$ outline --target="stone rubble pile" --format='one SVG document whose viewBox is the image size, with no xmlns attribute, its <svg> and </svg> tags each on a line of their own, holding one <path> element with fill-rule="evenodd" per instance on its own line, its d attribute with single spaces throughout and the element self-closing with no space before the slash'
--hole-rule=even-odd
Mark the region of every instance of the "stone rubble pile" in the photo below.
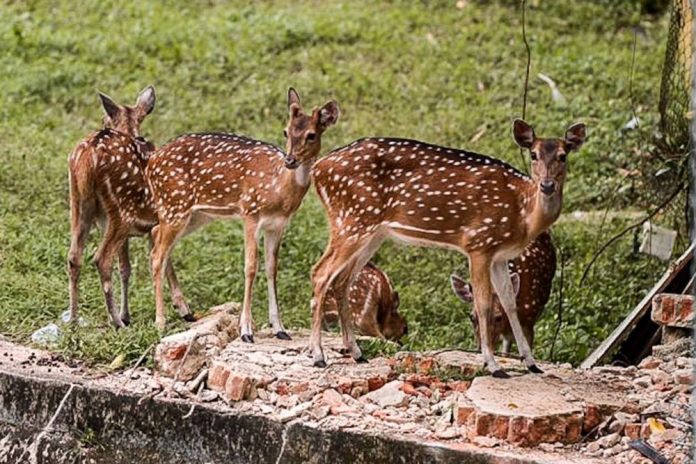
<svg viewBox="0 0 696 464">
<path fill-rule="evenodd" d="M 361 430 L 371 433 L 391 433 L 423 439 L 465 443 L 479 447 L 507 449 L 534 448 L 549 453 L 599 458 L 621 463 L 649 462 L 628 445 L 633 440 L 644 439 L 674 463 L 686 462 L 691 442 L 691 396 L 693 381 L 691 345 L 681 340 L 673 346 L 656 347 L 655 353 L 636 368 L 601 367 L 590 370 L 572 369 L 570 365 L 542 365 L 545 375 L 526 375 L 519 361 L 503 358 L 500 363 L 515 376 L 504 381 L 482 374 L 482 360 L 478 354 L 459 351 L 423 353 L 398 353 L 395 357 L 372 359 L 369 364 L 355 364 L 353 360 L 340 354 L 340 337 L 326 335 L 325 351 L 330 366 L 322 371 L 314 368 L 306 351 L 308 334 L 301 332 L 292 333 L 293 341 L 281 341 L 262 331 L 256 334 L 256 344 L 247 344 L 235 339 L 229 343 L 215 342 L 229 339 L 229 314 L 223 311 L 212 315 L 191 330 L 206 326 L 208 343 L 197 349 L 189 348 L 203 337 L 177 335 L 163 340 L 164 348 L 157 348 L 158 383 L 165 385 L 164 391 L 197 401 L 218 402 L 240 411 L 264 415 L 283 422 L 299 420 L 310 426 L 331 429 Z M 225 330 L 225 335 L 216 335 L 215 330 Z M 172 372 L 180 374 L 175 382 Z"/>
<path fill-rule="evenodd" d="M 596 369 L 604 375 L 613 377 L 620 376 L 631 382 L 631 388 L 625 399 L 626 403 L 625 412 L 616 413 L 598 425 L 596 432 L 598 438 L 582 447 L 581 451 L 590 456 L 612 457 L 612 462 L 621 463 L 649 463 L 653 461 L 640 457 L 635 451 L 629 451 L 628 443 L 633 440 L 643 439 L 665 456 L 670 463 L 677 464 L 690 462 L 693 429 L 692 400 L 694 380 L 694 348 L 690 339 L 680 339 L 669 344 L 654 347 L 652 356 L 645 358 L 638 367 L 618 368 L 605 367 Z"/>
</svg>

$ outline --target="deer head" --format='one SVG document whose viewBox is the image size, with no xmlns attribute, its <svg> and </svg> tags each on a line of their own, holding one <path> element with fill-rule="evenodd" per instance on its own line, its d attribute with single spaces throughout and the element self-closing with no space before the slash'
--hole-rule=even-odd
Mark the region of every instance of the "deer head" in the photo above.
<svg viewBox="0 0 696 464">
<path fill-rule="evenodd" d="M 151 113 L 155 105 L 155 92 L 154 87 L 148 86 L 140 92 L 134 106 L 121 105 L 112 100 L 109 96 L 99 92 L 99 96 L 101 100 L 105 113 L 103 120 L 104 128 L 111 129 L 128 135 L 135 138 L 140 138 L 140 125 L 146 116 Z"/>
<path fill-rule="evenodd" d="M 399 342 L 399 341 L 403 336 L 408 334 L 408 329 L 405 317 L 399 313 L 398 309 L 400 305 L 400 298 L 398 292 L 393 291 L 389 303 L 389 307 L 384 311 L 383 320 L 378 321 L 384 335 L 387 339 Z"/>
<path fill-rule="evenodd" d="M 301 105 L 300 98 L 296 90 L 291 87 L 288 92 L 288 102 L 289 120 L 284 132 L 286 140 L 286 149 L 285 164 L 287 168 L 294 169 L 304 163 L 313 161 L 319 154 L 321 146 L 321 136 L 328 127 L 336 123 L 339 115 L 339 109 L 337 103 L 333 100 L 326 103 L 320 108 L 314 108 L 310 115 L 306 114 Z"/>
<path fill-rule="evenodd" d="M 585 141 L 586 133 L 584 123 L 578 123 L 571 125 L 567 130 L 564 138 L 538 138 L 533 129 L 528 123 L 520 119 L 516 119 L 513 124 L 513 136 L 516 143 L 522 148 L 529 150 L 531 158 L 531 175 L 541 194 L 542 205 L 546 205 L 545 210 L 553 211 L 560 210 L 562 190 L 566 174 L 566 160 L 568 153 L 580 148 Z"/>
</svg>

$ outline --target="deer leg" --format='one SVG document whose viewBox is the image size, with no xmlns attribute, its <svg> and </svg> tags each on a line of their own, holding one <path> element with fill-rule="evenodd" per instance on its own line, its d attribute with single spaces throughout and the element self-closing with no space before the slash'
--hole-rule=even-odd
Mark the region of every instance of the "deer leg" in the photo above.
<svg viewBox="0 0 696 464">
<path fill-rule="evenodd" d="M 326 365 L 321 345 L 321 325 L 323 306 L 327 291 L 334 283 L 338 282 L 337 286 L 333 288 L 334 295 L 337 301 L 339 313 L 342 323 L 342 328 L 345 343 L 349 346 L 353 358 L 360 363 L 364 361 L 360 348 L 355 341 L 352 331 L 352 324 L 343 322 L 345 318 L 350 316 L 345 309 L 348 290 L 354 270 L 362 267 L 372 256 L 382 241 L 374 236 L 359 241 L 343 242 L 337 246 L 330 239 L 329 246 L 312 273 L 313 293 L 312 305 L 313 315 L 312 334 L 310 342 L 315 367 L 325 367 Z"/>
<path fill-rule="evenodd" d="M 355 273 L 355 261 L 346 267 L 339 277 L 335 279 L 333 288 L 338 298 L 338 310 L 344 349 L 359 363 L 366 363 L 367 359 L 363 356 L 353 333 L 354 325 L 348 302 L 348 297 L 349 289 Z"/>
<path fill-rule="evenodd" d="M 128 235 L 128 226 L 124 224 L 117 218 L 108 218 L 105 233 L 101 244 L 95 256 L 94 261 L 100 275 L 101 282 L 108 313 L 115 327 L 120 328 L 125 326 L 118 313 L 115 306 L 113 296 L 113 291 L 111 279 L 113 259 L 116 253 L 127 239 Z"/>
<path fill-rule="evenodd" d="M 475 311 L 476 311 L 479 328 L 479 337 L 481 346 L 481 350 L 486 368 L 491 372 L 494 377 L 505 378 L 509 377 L 507 373 L 499 366 L 493 355 L 492 337 L 493 315 L 493 294 L 491 286 L 490 271 L 490 262 L 486 257 L 478 256 L 470 256 L 470 262 Z"/>
<path fill-rule="evenodd" d="M 195 320 L 186 301 L 175 273 L 170 259 L 167 259 L 165 270 L 165 275 L 169 284 L 172 299 L 172 303 L 181 317 L 188 322 L 194 322 Z"/>
<path fill-rule="evenodd" d="M 121 293 L 120 318 L 124 325 L 130 325 L 130 320 L 128 297 L 129 280 L 131 273 L 131 266 L 129 258 L 129 240 L 126 238 L 118 252 L 119 266 L 121 281 Z"/>
<path fill-rule="evenodd" d="M 326 251 L 312 269 L 311 278 L 313 289 L 313 296 L 310 303 L 312 314 L 312 326 L 309 346 L 313 359 L 313 363 L 315 367 L 326 367 L 325 359 L 321 345 L 321 328 L 328 291 L 333 291 L 332 295 L 336 300 L 336 295 L 331 288 L 331 281 L 330 277 L 332 263 L 336 256 L 336 251 L 330 238 Z"/>
<path fill-rule="evenodd" d="M 506 261 L 493 262 L 490 267 L 490 279 L 493 286 L 507 316 L 520 354 L 522 356 L 529 371 L 535 373 L 542 373 L 542 371 L 537 367 L 530 348 L 521 326 L 517 312 L 516 303 L 516 298 Z"/>
<path fill-rule="evenodd" d="M 169 261 L 169 257 L 177 239 L 186 227 L 186 221 L 182 224 L 171 224 L 161 223 L 153 229 L 154 245 L 151 252 L 151 263 L 153 283 L 155 295 L 156 313 L 155 325 L 161 332 L 166 328 L 166 309 L 164 304 L 162 271 L 167 267 Z"/>
<path fill-rule="evenodd" d="M 244 222 L 245 242 L 245 285 L 243 306 L 240 321 L 240 331 L 242 342 L 253 343 L 252 316 L 251 311 L 253 287 L 257 271 L 258 248 L 257 237 L 257 221 L 249 218 Z"/>
<path fill-rule="evenodd" d="M 188 322 L 192 322 L 195 320 L 185 299 L 171 261 L 168 258 L 165 268 L 165 275 L 169 284 L 171 294 L 172 302 L 177 311 L 184 320 Z M 150 250 L 152 253 L 152 249 L 156 240 L 156 234 L 158 230 L 158 226 L 155 226 L 149 236 Z"/>
<path fill-rule="evenodd" d="M 278 256 L 283 230 L 282 228 L 265 229 L 264 243 L 265 251 L 265 269 L 268 285 L 269 313 L 269 319 L 276 337 L 285 340 L 290 340 L 291 338 L 285 330 L 280 317 L 277 298 L 277 286 L 276 282 L 277 274 Z"/>
<path fill-rule="evenodd" d="M 77 199 L 71 197 L 71 242 L 68 256 L 67 265 L 69 277 L 69 298 L 70 320 L 74 322 L 77 321 L 78 313 L 79 288 L 78 286 L 83 253 L 86 239 L 93 223 L 94 206 L 92 202 L 81 202 Z"/>
<path fill-rule="evenodd" d="M 508 355 L 511 351 L 511 347 L 512 341 L 509 337 L 509 335 L 503 335 L 502 338 L 502 352 Z"/>
</svg>

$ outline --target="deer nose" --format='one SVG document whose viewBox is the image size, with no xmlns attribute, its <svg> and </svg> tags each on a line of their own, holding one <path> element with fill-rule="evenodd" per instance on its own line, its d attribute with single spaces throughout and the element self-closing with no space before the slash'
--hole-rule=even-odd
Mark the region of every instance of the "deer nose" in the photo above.
<svg viewBox="0 0 696 464">
<path fill-rule="evenodd" d="M 544 180 L 540 182 L 540 188 L 541 192 L 547 195 L 550 195 L 556 191 L 556 185 L 555 181 L 551 180 Z"/>
<path fill-rule="evenodd" d="M 285 159 L 285 166 L 289 169 L 294 169 L 298 167 L 299 163 L 297 159 L 293 156 L 287 156 Z"/>
</svg>

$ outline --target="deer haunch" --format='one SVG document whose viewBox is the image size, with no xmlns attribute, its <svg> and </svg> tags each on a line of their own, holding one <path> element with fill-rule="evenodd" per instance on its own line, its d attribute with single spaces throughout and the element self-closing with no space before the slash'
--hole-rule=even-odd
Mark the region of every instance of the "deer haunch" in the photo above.
<svg viewBox="0 0 696 464">
<path fill-rule="evenodd" d="M 398 293 L 393 288 L 391 282 L 385 273 L 372 263 L 369 263 L 359 271 L 350 287 L 348 298 L 348 310 L 351 315 L 352 322 L 357 330 L 364 335 L 395 341 L 399 341 L 407 332 L 407 326 L 405 318 L 398 311 L 400 301 Z M 338 303 L 333 293 L 329 290 L 324 313 L 325 322 L 334 323 L 338 318 Z"/>
<path fill-rule="evenodd" d="M 556 254 L 549 232 L 543 232 L 526 248 L 522 254 L 509 263 L 509 269 L 513 279 L 513 287 L 516 287 L 516 305 L 521 326 L 529 346 L 533 349 L 534 331 L 534 326 L 541 315 L 550 296 L 552 283 L 556 267 Z M 503 352 L 509 353 L 514 338 L 510 324 L 499 299 L 495 295 L 493 305 L 494 316 L 491 331 L 491 338 L 493 346 L 497 346 L 502 337 Z M 456 275 L 451 275 L 452 289 L 457 297 L 466 303 L 473 303 L 473 293 L 471 285 Z M 478 319 L 472 307 L 471 316 L 477 345 L 480 349 L 479 328 Z"/>
<path fill-rule="evenodd" d="M 529 150 L 532 158 L 532 178 L 526 176 L 502 161 L 473 153 L 411 140 L 385 138 L 363 139 L 336 150 L 315 164 L 312 173 L 317 191 L 328 215 L 330 237 L 327 249 L 313 270 L 313 319 L 311 347 L 316 366 L 325 366 L 321 343 L 321 314 L 327 290 L 333 286 L 341 306 L 341 319 L 347 317 L 345 296 L 354 273 L 363 267 L 388 236 L 417 245 L 450 248 L 468 255 L 474 292 L 474 303 L 479 321 L 482 352 L 488 369 L 496 375 L 504 376 L 493 355 L 489 328 L 492 322 L 492 295 L 495 290 L 509 319 L 516 342 L 528 368 L 539 372 L 519 321 L 507 261 L 516 257 L 541 233 L 549 228 L 560 214 L 567 153 L 582 146 L 585 136 L 584 124 L 576 124 L 568 129 L 564 138 L 538 139 L 530 125 L 517 119 L 512 128 L 517 144 Z M 354 339 L 350 325 L 343 324 L 345 344 L 355 359 L 362 360 L 362 354 Z"/>
</svg>

